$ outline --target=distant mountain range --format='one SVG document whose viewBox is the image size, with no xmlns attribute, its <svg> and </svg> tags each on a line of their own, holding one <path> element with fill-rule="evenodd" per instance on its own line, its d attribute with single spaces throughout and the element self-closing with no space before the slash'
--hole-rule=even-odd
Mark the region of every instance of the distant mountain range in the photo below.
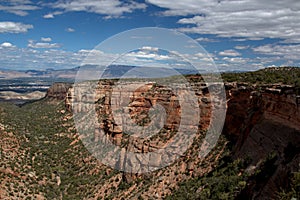
<svg viewBox="0 0 300 200">
<path fill-rule="evenodd" d="M 7 79 L 30 78 L 56 78 L 71 79 L 75 79 L 77 73 L 79 69 L 83 72 L 85 76 L 89 77 L 90 76 L 94 77 L 97 71 L 102 78 L 119 78 L 124 76 L 133 78 L 136 77 L 154 77 L 169 76 L 183 74 L 195 74 L 200 72 L 195 69 L 191 68 L 183 69 L 162 68 L 154 67 L 139 67 L 123 65 L 113 65 L 106 67 L 94 65 L 84 65 L 84 66 L 67 69 L 63 69 L 57 70 L 53 69 L 37 70 L 14 70 L 0 69 L 0 79 Z"/>
<path fill-rule="evenodd" d="M 26 78 L 34 78 L 32 77 L 39 78 L 74 78 L 79 68 L 79 67 L 76 68 L 59 70 L 52 69 L 40 70 L 14 70 L 0 69 L 0 78 L 3 79 L 7 79 Z"/>
</svg>

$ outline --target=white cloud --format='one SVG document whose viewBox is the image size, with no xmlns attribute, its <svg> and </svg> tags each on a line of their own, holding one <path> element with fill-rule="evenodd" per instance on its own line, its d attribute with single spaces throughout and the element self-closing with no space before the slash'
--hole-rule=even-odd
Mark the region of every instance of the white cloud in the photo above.
<svg viewBox="0 0 300 200">
<path fill-rule="evenodd" d="M 122 16 L 125 13 L 130 13 L 134 11 L 135 10 L 145 9 L 147 5 L 143 3 L 139 3 L 131 1 L 123 2 L 119 0 L 101 0 L 103 1 L 95 0 L 88 0 L 90 1 L 82 0 L 73 0 L 65 1 L 67 0 L 63 0 L 55 3 L 50 4 L 52 8 L 64 10 L 62 11 L 65 12 L 72 12 L 81 11 L 100 14 L 105 16 L 105 18 L 110 19 L 108 18 L 118 17 Z M 53 18 L 55 14 L 54 15 L 53 13 L 43 17 Z"/>
<path fill-rule="evenodd" d="M 54 18 L 54 17 L 53 13 L 50 13 L 45 15 L 42 17 L 48 19 Z"/>
<path fill-rule="evenodd" d="M 49 37 L 45 38 L 43 37 L 42 36 L 41 41 L 46 42 L 51 42 L 52 40 L 53 39 Z"/>
<path fill-rule="evenodd" d="M 16 46 L 8 42 L 5 42 L 1 44 L 0 47 L 1 48 L 13 48 Z"/>
<path fill-rule="evenodd" d="M 226 61 L 230 63 L 236 63 L 241 64 L 242 63 L 246 63 L 248 59 L 247 59 L 240 57 L 224 57 L 222 60 Z"/>
<path fill-rule="evenodd" d="M 146 2 L 153 4 L 160 7 L 168 9 L 168 10 L 163 13 L 164 15 L 169 16 L 184 16 L 192 14 L 196 14 L 203 13 L 203 11 L 207 10 L 211 7 L 214 7 L 216 3 L 214 2 L 216 1 L 206 0 L 196 0 L 198 1 L 192 0 L 183 0 L 179 1 L 165 0 L 147 0 Z"/>
<path fill-rule="evenodd" d="M 259 41 L 264 39 L 265 38 L 257 37 L 249 37 L 247 38 L 234 38 L 231 40 L 241 42 L 252 40 L 250 41 Z"/>
<path fill-rule="evenodd" d="M 253 71 L 261 69 L 273 64 L 273 63 L 275 60 L 275 59 L 268 57 L 247 58 L 243 57 L 223 57 L 223 58 L 217 61 L 216 60 L 217 67 L 218 67 L 220 71 Z M 268 63 L 264 63 L 263 61 L 267 61 L 268 59 Z"/>
<path fill-rule="evenodd" d="M 213 63 L 211 58 L 208 57 L 206 53 L 188 54 L 180 54 L 177 52 L 171 52 L 168 54 L 162 54 L 160 52 L 147 52 L 140 50 L 123 55 L 107 53 L 97 50 L 82 49 L 76 52 L 66 51 L 59 49 L 24 48 L 20 48 L 16 47 L 12 48 L 8 48 L 0 47 L 0 63 L 3 68 L 24 69 L 45 69 L 50 67 L 58 69 L 71 68 L 87 64 L 103 65 L 114 64 L 125 64 L 139 66 L 146 66 L 166 68 L 170 67 L 183 68 L 187 66 L 187 61 L 192 61 L 195 63 L 200 63 L 201 69 L 206 67 L 210 69 Z M 282 60 L 282 56 L 263 56 L 255 58 L 227 57 L 220 59 L 213 58 L 220 69 L 220 71 L 245 70 L 254 70 L 273 65 L 275 61 L 279 61 Z M 0 46 L 15 46 L 12 44 L 3 44 Z M 293 63 L 298 63 L 295 59 Z M 28 42 L 36 44 L 32 41 Z M 209 55 L 212 57 L 216 55 Z"/>
<path fill-rule="evenodd" d="M 84 59 L 83 64 L 96 64 L 105 65 L 109 64 L 126 65 L 150 67 L 159 67 L 163 68 L 170 67 L 170 65 L 182 66 L 186 66 L 186 62 L 177 54 L 171 52 L 169 53 L 165 52 L 161 52 L 157 49 L 159 48 L 146 46 L 134 51 L 132 51 L 122 55 L 118 54 L 105 53 L 97 50 L 79 50 L 78 55 L 84 56 L 88 59 Z"/>
<path fill-rule="evenodd" d="M 153 51 L 157 52 L 159 49 L 157 47 L 145 46 L 140 49 L 143 51 Z"/>
<path fill-rule="evenodd" d="M 286 39 L 280 43 L 289 43 L 287 44 L 298 43 L 299 45 L 300 41 L 300 38 L 290 38 Z"/>
<path fill-rule="evenodd" d="M 215 55 L 210 53 L 199 53 L 201 52 L 197 53 L 193 56 L 195 56 L 199 58 L 207 58 L 207 57 L 211 58 L 215 58 Z"/>
<path fill-rule="evenodd" d="M 196 41 L 201 42 L 218 42 L 218 40 L 210 38 L 200 37 L 196 39 Z"/>
<path fill-rule="evenodd" d="M 4 48 L 0 48 L 0 63 L 2 68 L 23 70 L 26 69 L 42 69 L 53 68 L 58 69 L 73 68 L 79 66 L 82 61 L 84 60 L 84 56 L 80 54 L 72 52 L 60 50 L 51 49 L 45 50 L 41 49 L 21 48 L 10 48 L 9 50 Z"/>
<path fill-rule="evenodd" d="M 27 13 L 30 11 L 41 9 L 38 6 L 34 5 L 33 4 L 31 1 L 27 0 L 21 1 L 23 0 L 2 0 L 0 3 L 0 11 L 4 11 L 10 13 L 21 16 L 25 16 L 29 14 Z"/>
<path fill-rule="evenodd" d="M 170 56 L 166 55 L 162 55 L 156 52 L 149 52 L 142 50 L 143 51 L 131 52 L 129 53 L 124 56 L 125 57 L 134 57 L 136 59 L 141 59 L 145 60 L 143 59 L 158 60 L 171 60 L 172 58 Z"/>
<path fill-rule="evenodd" d="M 49 13 L 44 15 L 43 18 L 48 19 L 52 19 L 56 16 L 54 15 L 60 15 L 64 13 L 60 11 L 55 11 L 57 12 Z"/>
<path fill-rule="evenodd" d="M 6 21 L 4 22 L 0 22 L 0 33 L 23 33 L 28 31 L 28 30 L 33 28 L 33 25 L 20 23 Z"/>
<path fill-rule="evenodd" d="M 75 29 L 69 27 L 69 28 L 66 29 L 67 32 L 75 32 Z"/>
<path fill-rule="evenodd" d="M 265 38 L 295 39 L 300 38 L 300 24 L 298 20 L 300 17 L 300 4 L 298 0 L 275 1 L 271 0 L 267 0 L 263 1 L 259 0 L 223 0 L 219 1 L 205 0 L 183 0 L 179 1 L 167 0 L 148 0 L 146 1 L 160 7 L 167 9 L 163 14 L 168 15 L 180 16 L 195 15 L 192 17 L 181 18 L 177 23 L 184 25 L 190 25 L 179 30 L 190 33 L 209 34 L 215 34 L 221 37 L 241 37 L 252 38 L 253 40 Z"/>
<path fill-rule="evenodd" d="M 297 60 L 299 63 L 300 59 L 300 56 L 299 58 L 300 52 L 300 44 L 288 45 L 282 45 L 266 44 L 268 45 L 264 45 L 252 48 L 255 53 L 272 56 L 278 56 L 283 59 L 288 60 Z"/>
<path fill-rule="evenodd" d="M 93 49 L 92 50 L 88 49 L 82 49 L 77 52 L 73 54 L 74 58 L 79 58 L 80 60 L 79 66 L 80 65 L 90 64 L 97 65 L 104 65 L 104 66 L 109 64 L 119 57 L 121 55 L 115 54 L 113 54 L 105 53 L 99 50 Z"/>
<path fill-rule="evenodd" d="M 101 51 L 97 50 L 89 50 L 83 49 L 78 52 L 76 57 L 80 56 L 81 57 L 85 57 L 82 64 L 90 64 L 105 65 L 109 64 L 126 65 L 150 67 L 156 67 L 167 68 L 171 66 L 182 67 L 186 67 L 187 63 L 184 59 L 192 60 L 195 62 L 199 61 L 207 63 L 210 62 L 211 64 L 211 59 L 205 60 L 204 53 L 202 56 L 196 55 L 181 54 L 177 52 L 169 52 L 160 51 L 155 47 L 145 46 L 137 50 L 125 54 L 119 55 L 121 54 L 115 54 L 105 53 Z"/>
<path fill-rule="evenodd" d="M 220 52 L 219 51 L 219 55 L 224 56 L 230 56 L 235 57 L 236 56 L 240 56 L 241 54 L 235 50 L 229 49 L 231 50 L 227 50 Z"/>
<path fill-rule="evenodd" d="M 249 46 L 238 45 L 234 47 L 235 49 L 242 50 L 249 49 L 250 46 L 248 45 Z"/>
<path fill-rule="evenodd" d="M 41 48 L 59 48 L 62 46 L 59 44 L 55 43 L 41 42 L 37 42 L 37 43 L 33 41 L 29 41 L 28 47 L 31 48 L 38 48 L 36 49 Z"/>
</svg>

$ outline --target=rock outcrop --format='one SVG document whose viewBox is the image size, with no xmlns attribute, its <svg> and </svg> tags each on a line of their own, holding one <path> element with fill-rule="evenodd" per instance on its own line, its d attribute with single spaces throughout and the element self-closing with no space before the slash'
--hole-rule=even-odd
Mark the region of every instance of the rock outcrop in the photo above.
<svg viewBox="0 0 300 200">
<path fill-rule="evenodd" d="M 262 85 L 258 86 L 245 83 L 225 83 L 227 99 L 227 111 L 223 134 L 230 140 L 233 145 L 232 157 L 247 159 L 251 161 L 246 171 L 250 174 L 247 185 L 240 195 L 241 198 L 245 197 L 253 199 L 266 199 L 275 198 L 276 192 L 287 185 L 287 181 L 292 173 L 300 170 L 300 97 L 296 95 L 296 90 L 293 86 L 285 85 Z M 74 87 L 58 85 L 48 92 L 47 96 L 65 100 L 67 111 L 78 113 L 84 113 L 93 107 L 97 113 L 99 126 L 95 130 L 92 140 L 96 142 L 103 139 L 101 131 L 103 131 L 107 139 L 117 146 L 124 148 L 128 151 L 143 153 L 152 152 L 165 145 L 172 139 L 173 135 L 178 129 L 182 112 L 178 98 L 171 89 L 154 83 L 150 83 L 137 87 L 134 82 L 128 83 L 127 87 L 131 85 L 135 89 L 134 92 L 126 91 L 125 87 L 113 88 L 115 82 L 111 80 L 103 80 L 98 83 L 97 88 L 90 88 L 87 82 L 85 87 L 81 87 L 74 95 Z M 158 134 L 158 137 L 153 137 L 149 140 L 139 140 L 128 137 L 123 133 L 136 130 L 136 127 L 132 127 L 125 121 L 119 122 L 118 113 L 114 106 L 122 108 L 129 112 L 130 119 L 140 126 L 148 126 L 156 117 L 155 112 L 151 114 L 151 109 L 157 105 L 161 105 L 164 109 L 166 116 L 163 125 L 164 134 Z M 198 127 L 189 128 L 199 128 L 199 133 L 208 128 L 211 122 L 211 113 L 213 106 L 219 105 L 216 102 L 212 103 L 212 97 L 206 85 L 202 83 L 193 83 L 192 90 L 195 92 L 200 110 Z M 191 175 L 199 175 L 197 167 L 197 158 L 189 158 L 194 161 L 187 163 L 181 163 L 179 170 L 184 169 L 188 170 Z M 130 182 L 138 177 L 134 174 L 123 174 L 123 180 Z M 158 156 L 153 163 L 159 166 L 164 159 Z M 117 164 L 124 166 L 126 161 L 123 155 Z M 264 172 L 268 170 L 263 179 L 258 176 L 258 171 Z M 267 161 L 269 169 L 264 168 Z M 204 135 L 198 134 L 199 139 Z M 57 87 L 58 94 L 54 93 Z M 158 129 L 161 124 L 157 124 Z"/>
<path fill-rule="evenodd" d="M 237 158 L 245 158 L 251 160 L 251 165 L 248 167 L 250 174 L 257 170 L 266 170 L 268 172 L 264 179 L 257 178 L 254 174 L 250 180 L 248 185 L 241 195 L 241 198 L 250 196 L 254 199 L 266 199 L 275 198 L 276 192 L 287 186 L 287 181 L 292 173 L 300 170 L 300 105 L 299 98 L 295 93 L 295 87 L 284 85 L 271 85 L 260 87 L 256 87 L 245 84 L 238 84 L 236 85 L 227 85 L 228 89 L 228 107 L 226 121 L 224 129 L 224 134 L 228 135 L 234 142 L 235 146 L 233 154 Z M 267 169 L 261 169 L 263 164 L 271 155 L 273 155 L 272 165 Z"/>
<path fill-rule="evenodd" d="M 188 142 L 189 131 L 199 135 L 198 126 L 202 130 L 207 129 L 211 120 L 211 110 L 213 105 L 220 105 L 211 103 L 211 95 L 207 92 L 208 88 L 205 84 L 196 83 L 190 88 L 185 88 L 185 86 L 177 85 L 165 86 L 152 82 L 146 84 L 135 81 L 123 83 L 120 83 L 116 86 L 114 81 L 108 80 L 104 80 L 99 82 L 95 90 L 91 87 L 90 83 L 79 83 L 75 91 L 73 87 L 69 91 L 65 101 L 67 109 L 73 111 L 76 115 L 81 116 L 95 110 L 98 117 L 96 121 L 98 124 L 95 128 L 95 133 L 92 139 L 94 144 L 105 138 L 109 140 L 115 145 L 124 150 L 137 153 L 144 153 L 155 152 L 162 147 L 168 146 L 172 146 L 173 150 L 173 154 L 163 158 L 161 154 L 152 155 L 152 160 L 149 164 L 146 159 L 141 159 L 138 154 L 135 158 L 128 158 L 129 155 L 121 154 L 118 160 L 116 168 L 124 170 L 132 171 L 141 173 L 150 168 L 157 169 L 163 166 L 175 156 L 178 157 L 189 144 L 185 145 L 180 145 L 180 143 Z M 189 113 L 181 108 L 181 103 L 185 97 Z M 186 130 L 182 137 L 174 138 L 174 134 L 178 132 L 179 128 L 181 131 Z M 81 127 L 91 127 L 94 124 L 84 125 Z M 135 169 L 131 166 L 138 166 L 143 168 Z M 178 89 L 173 92 L 172 87 Z M 199 105 L 199 108 L 191 107 Z M 129 162 L 135 162 L 139 164 L 133 164 Z M 114 157 L 113 154 L 107 157 Z M 185 117 L 180 116 L 185 113 Z M 90 121 L 85 121 L 85 123 L 89 123 Z M 83 140 L 86 137 L 82 136 Z M 191 92 L 194 96 L 189 94 Z"/>
<path fill-rule="evenodd" d="M 66 97 L 68 92 L 69 88 L 71 88 L 72 84 L 68 83 L 54 83 L 48 90 L 46 94 L 46 98 L 54 100 L 65 100 Z"/>
</svg>

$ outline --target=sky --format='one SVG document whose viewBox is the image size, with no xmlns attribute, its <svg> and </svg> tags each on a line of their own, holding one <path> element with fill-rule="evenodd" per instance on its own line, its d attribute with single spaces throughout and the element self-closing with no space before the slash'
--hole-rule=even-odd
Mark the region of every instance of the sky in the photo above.
<svg viewBox="0 0 300 200">
<path fill-rule="evenodd" d="M 206 59 L 211 58 L 220 71 L 250 71 L 273 66 L 299 66 L 300 58 L 300 0 L 263 0 L 182 0 L 178 1 L 170 0 L 134 0 L 130 1 L 114 0 L 51 0 L 47 1 L 29 0 L 0 0 L 0 69 L 22 70 L 35 69 L 41 70 L 50 68 L 57 69 L 73 68 L 85 64 L 100 64 L 91 61 L 91 63 L 86 62 L 86 57 L 91 55 L 109 60 L 119 58 L 123 52 L 106 52 L 96 47 L 111 37 L 122 32 L 138 28 L 151 27 L 164 28 L 185 34 L 206 50 L 199 52 L 192 51 L 183 53 L 175 52 L 166 53 L 155 46 L 142 46 L 137 50 L 127 53 L 127 57 L 140 63 L 146 62 L 151 63 L 159 62 L 164 64 L 173 59 L 172 55 L 178 53 L 188 60 L 197 59 L 203 59 L 203 54 L 207 53 Z M 126 43 L 115 43 L 111 46 L 116 50 Z M 181 48 L 186 49 L 196 48 L 194 44 Z M 179 47 L 181 42 L 173 41 Z M 128 59 L 122 59 L 130 63 Z"/>
</svg>

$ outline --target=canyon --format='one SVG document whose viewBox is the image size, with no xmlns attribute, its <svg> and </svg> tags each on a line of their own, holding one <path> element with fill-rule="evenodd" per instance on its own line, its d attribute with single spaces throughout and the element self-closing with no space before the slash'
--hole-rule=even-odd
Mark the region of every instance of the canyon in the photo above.
<svg viewBox="0 0 300 200">
<path fill-rule="evenodd" d="M 245 170 L 251 177 L 262 164 L 271 154 L 276 158 L 273 162 L 271 172 L 264 180 L 253 180 L 249 181 L 249 185 L 241 191 L 241 196 L 256 199 L 264 199 L 275 198 L 276 191 L 279 192 L 282 187 L 286 187 L 287 181 L 291 174 L 300 170 L 300 137 L 299 133 L 300 129 L 300 96 L 296 96 L 296 88 L 290 85 L 276 84 L 263 85 L 257 86 L 246 83 L 225 83 L 227 104 L 227 111 L 225 123 L 222 134 L 228 138 L 233 145 L 232 152 L 234 159 L 247 159 L 251 161 Z M 177 132 L 180 122 L 180 106 L 177 99 L 169 88 L 151 83 L 138 87 L 138 83 L 131 82 L 126 84 L 139 89 L 132 92 L 124 91 L 124 88 L 113 90 L 114 85 L 114 81 L 100 81 L 95 96 L 90 95 L 90 100 L 87 94 L 85 100 L 73 99 L 82 96 L 81 92 L 74 96 L 74 88 L 70 88 L 67 94 L 65 103 L 68 110 L 72 112 L 73 109 L 78 109 L 74 112 L 82 113 L 89 109 L 86 103 L 98 102 L 100 106 L 98 116 L 103 116 L 93 138 L 97 141 L 106 136 L 111 140 L 113 144 L 120 146 L 128 151 L 144 153 L 155 151 L 168 143 L 172 136 L 172 132 Z M 139 139 L 128 137 L 123 132 L 125 126 L 129 132 L 127 123 L 123 121 L 123 127 L 117 124 L 113 116 L 112 105 L 113 100 L 125 101 L 121 94 L 123 91 L 123 97 L 130 97 L 131 101 L 125 109 L 130 110 L 131 117 L 137 124 L 144 125 L 148 125 L 153 118 L 149 119 L 148 113 L 151 106 L 155 106 L 157 102 L 162 104 L 165 109 L 167 117 L 164 128 L 165 133 L 164 138 L 160 137 L 149 139 Z M 199 121 L 199 130 L 207 130 L 210 125 L 212 118 L 212 99 L 207 86 L 202 82 L 193 83 L 193 89 L 197 95 L 199 107 L 201 111 Z M 198 177 L 196 163 L 201 161 L 194 155 L 188 155 L 194 160 L 191 165 L 190 170 Z M 118 158 L 118 164 L 124 166 L 132 165 L 132 163 L 125 163 L 130 160 L 123 155 Z M 149 167 L 149 163 L 142 163 L 141 159 L 135 158 L 136 165 Z M 161 166 L 161 161 L 165 159 L 160 156 L 156 156 L 155 166 Z M 200 139 L 203 143 L 203 133 L 198 135 L 195 140 Z M 130 177 L 137 177 L 134 173 L 124 173 Z M 193 146 L 195 151 L 201 151 L 201 145 L 197 147 Z M 190 80 L 200 78 L 191 76 Z M 106 133 L 100 134 L 101 129 Z M 117 105 L 122 105 L 122 102 L 118 102 Z M 121 166 L 112 166 L 119 169 Z M 174 147 L 179 148 L 179 143 Z M 121 145 L 127 143 L 126 147 Z M 114 155 L 110 155 L 110 160 Z"/>
<path fill-rule="evenodd" d="M 31 197 L 37 199 L 172 199 L 279 199 L 279 194 L 290 189 L 293 176 L 300 172 L 300 100 L 296 86 L 280 83 L 260 84 L 238 81 L 224 83 L 226 99 L 220 98 L 220 93 L 215 93 L 214 86 L 205 84 L 199 75 L 185 76 L 191 85 L 188 89 L 176 90 L 158 81 L 143 82 L 132 80 L 122 83 L 111 79 L 73 84 L 63 83 L 55 83 L 48 89 L 45 99 L 25 105 L 20 108 L 1 103 L 0 129 L 1 143 L 1 165 L 0 172 L 2 184 L 0 191 L 1 198 L 16 199 Z M 208 131 L 215 118 L 214 113 L 216 111 L 224 111 L 224 125 L 216 135 L 215 140 L 207 140 Z M 182 97 L 187 97 L 187 103 L 197 107 L 190 106 L 188 110 L 199 107 L 199 111 L 185 112 L 183 108 Z M 204 152 L 205 142 L 212 143 L 211 149 L 201 157 L 199 153 Z M 155 153 L 168 146 L 172 147 L 167 155 Z M 195 131 L 192 138 L 188 133 L 191 129 Z M 188 91 L 195 95 L 189 97 Z M 187 134 L 180 135 L 180 130 Z M 182 116 L 188 116 L 186 121 Z M 109 144 L 112 146 L 100 146 Z"/>
</svg>

